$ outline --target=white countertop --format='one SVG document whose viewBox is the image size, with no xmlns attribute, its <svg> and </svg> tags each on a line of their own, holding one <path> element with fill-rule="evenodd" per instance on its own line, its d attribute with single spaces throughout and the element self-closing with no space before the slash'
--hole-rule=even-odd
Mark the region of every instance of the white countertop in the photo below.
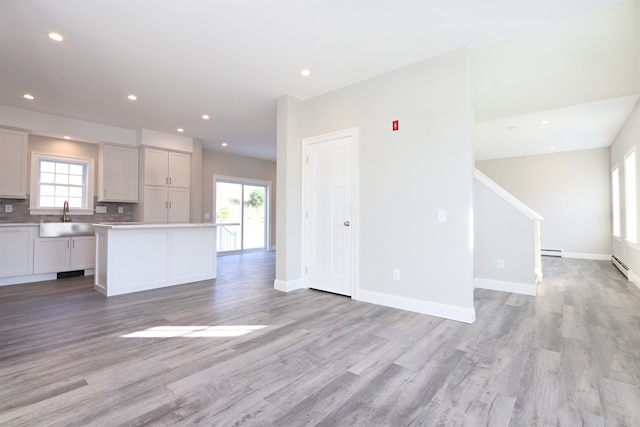
<svg viewBox="0 0 640 427">
<path fill-rule="evenodd" d="M 0 228 L 13 227 L 26 227 L 24 226 L 38 227 L 39 225 L 39 223 L 0 223 Z"/>
<path fill-rule="evenodd" d="M 129 222 L 114 222 L 112 223 L 97 223 L 92 225 L 96 228 L 123 229 L 154 229 L 161 228 L 211 228 L 216 227 L 216 224 L 210 223 L 151 223 Z"/>
</svg>

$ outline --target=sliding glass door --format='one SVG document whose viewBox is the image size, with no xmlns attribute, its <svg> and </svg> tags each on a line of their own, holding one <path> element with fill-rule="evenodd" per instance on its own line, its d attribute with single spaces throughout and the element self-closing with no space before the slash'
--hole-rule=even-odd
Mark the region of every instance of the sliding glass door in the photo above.
<svg viewBox="0 0 640 427">
<path fill-rule="evenodd" d="M 267 216 L 268 184 L 249 182 L 236 181 L 229 178 L 216 178 L 215 184 L 216 188 L 215 206 L 217 229 L 217 252 L 238 252 L 248 250 L 267 250 Z"/>
</svg>

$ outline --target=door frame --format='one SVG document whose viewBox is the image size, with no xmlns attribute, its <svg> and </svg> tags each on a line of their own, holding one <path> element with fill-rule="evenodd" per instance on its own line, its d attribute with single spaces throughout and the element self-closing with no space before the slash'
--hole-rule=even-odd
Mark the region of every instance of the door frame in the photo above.
<svg viewBox="0 0 640 427">
<path fill-rule="evenodd" d="M 241 253 L 255 251 L 272 251 L 272 246 L 270 241 L 271 233 L 271 217 L 270 213 L 271 205 L 271 190 L 272 182 L 270 181 L 246 178 L 215 174 L 213 176 L 213 192 L 212 209 L 213 223 L 216 224 L 215 217 L 217 211 L 216 200 L 217 194 L 216 189 L 217 181 L 220 180 L 226 182 L 243 185 L 249 185 L 262 186 L 266 187 L 265 208 L 265 249 L 251 249 L 247 250 L 243 249 L 239 251 L 225 251 L 224 254 Z M 240 225 L 243 229 L 243 240 L 244 238 L 244 225 Z"/>
<path fill-rule="evenodd" d="M 302 217 L 301 226 L 302 255 L 301 260 L 302 283 L 304 288 L 309 288 L 306 276 L 306 269 L 308 253 L 306 234 L 305 207 L 308 194 L 306 194 L 307 182 L 309 178 L 307 168 L 304 167 L 308 153 L 308 148 L 310 145 L 347 137 L 351 137 L 351 186 L 351 223 L 352 231 L 351 252 L 352 256 L 351 263 L 351 299 L 359 299 L 359 248 L 359 232 L 360 228 L 359 205 L 359 128 L 356 127 L 319 135 L 302 139 L 301 161 L 302 181 L 301 208 L 300 212 Z"/>
</svg>

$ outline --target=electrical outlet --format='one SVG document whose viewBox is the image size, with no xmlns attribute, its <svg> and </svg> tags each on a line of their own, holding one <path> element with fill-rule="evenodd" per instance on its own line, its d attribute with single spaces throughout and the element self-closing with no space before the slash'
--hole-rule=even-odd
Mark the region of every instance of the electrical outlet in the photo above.
<svg viewBox="0 0 640 427">
<path fill-rule="evenodd" d="M 204 215 L 204 219 L 207 220 L 211 218 L 211 217 L 210 213 L 205 213 Z"/>
<path fill-rule="evenodd" d="M 10 213 L 13 212 L 13 209 L 11 204 L 5 204 L 4 206 L 4 210 L 6 213 Z"/>
<path fill-rule="evenodd" d="M 97 213 L 107 213 L 107 207 L 105 206 L 96 206 L 95 211 Z"/>
<path fill-rule="evenodd" d="M 124 213 L 124 207 L 118 207 L 118 213 Z"/>
<path fill-rule="evenodd" d="M 504 260 L 500 259 L 498 259 L 497 262 L 497 268 L 499 269 L 503 269 L 505 268 L 505 264 Z"/>
<path fill-rule="evenodd" d="M 400 270 L 398 269 L 393 269 L 393 280 L 395 281 L 399 281 L 401 276 L 400 275 Z"/>
</svg>

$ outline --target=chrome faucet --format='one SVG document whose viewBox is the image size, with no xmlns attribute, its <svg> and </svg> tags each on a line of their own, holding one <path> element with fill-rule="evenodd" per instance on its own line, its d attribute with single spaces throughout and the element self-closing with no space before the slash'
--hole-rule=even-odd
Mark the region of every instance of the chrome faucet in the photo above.
<svg viewBox="0 0 640 427">
<path fill-rule="evenodd" d="M 69 206 L 68 201 L 65 201 L 63 207 L 63 216 L 62 221 L 66 223 L 71 221 L 71 218 L 67 215 L 69 211 Z"/>
</svg>

